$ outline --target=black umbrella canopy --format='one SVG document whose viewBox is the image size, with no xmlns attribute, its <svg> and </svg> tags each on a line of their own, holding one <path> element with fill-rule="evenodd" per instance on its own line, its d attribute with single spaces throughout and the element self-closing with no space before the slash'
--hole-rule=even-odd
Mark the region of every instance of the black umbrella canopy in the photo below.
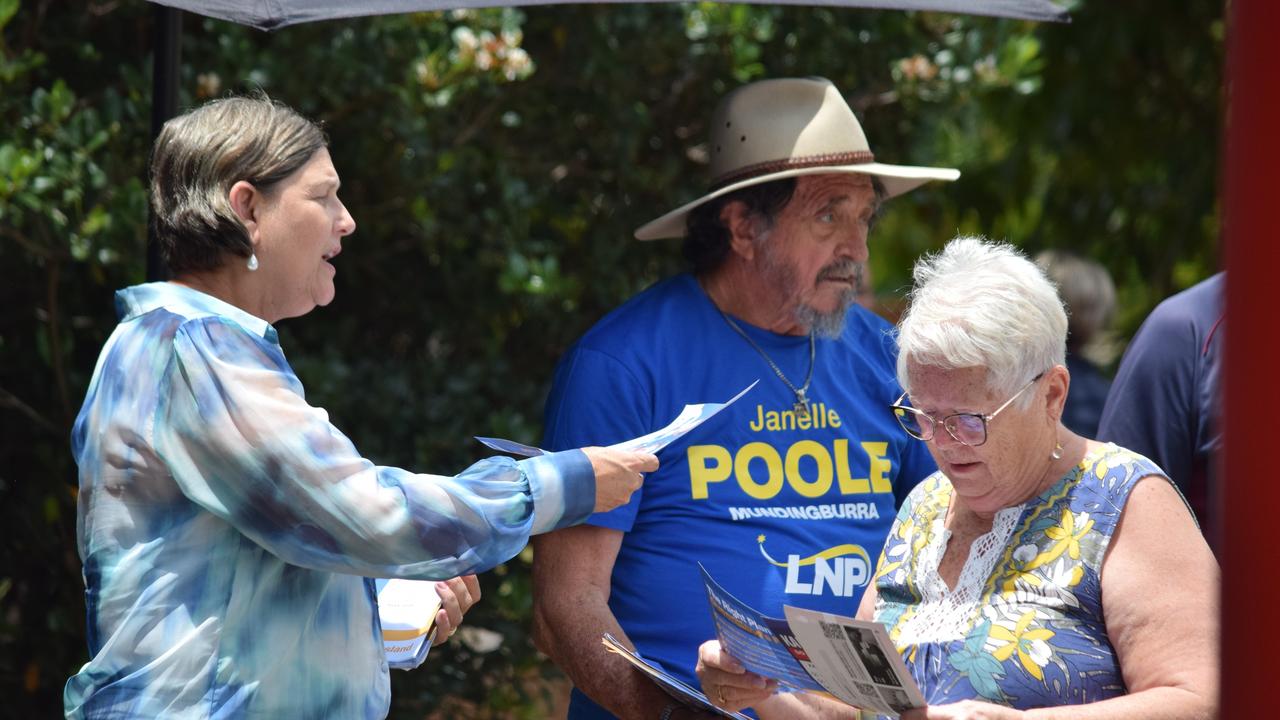
<svg viewBox="0 0 1280 720">
<path fill-rule="evenodd" d="M 154 0 L 163 5 L 266 30 L 272 30 L 296 24 L 322 20 L 374 15 L 511 5 L 529 6 L 563 4 L 562 0 L 523 0 L 519 2 L 505 2 L 501 0 L 365 0 L 361 2 L 341 0 Z M 773 0 L 776 4 L 853 6 L 872 9 L 917 10 L 1065 22 L 1070 20 L 1065 10 L 1049 0 L 829 0 L 815 3 L 810 0 Z M 599 2 L 627 2 L 631 0 L 592 0 Z"/>
</svg>

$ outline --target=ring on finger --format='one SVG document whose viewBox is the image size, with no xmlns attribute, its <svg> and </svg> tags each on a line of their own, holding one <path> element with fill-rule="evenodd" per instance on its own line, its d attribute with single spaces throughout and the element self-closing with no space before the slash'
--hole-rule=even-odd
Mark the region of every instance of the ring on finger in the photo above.
<svg viewBox="0 0 1280 720">
<path fill-rule="evenodd" d="M 719 700 L 721 705 L 727 705 L 727 701 L 724 694 L 724 686 L 719 686 L 717 692 Z"/>
</svg>

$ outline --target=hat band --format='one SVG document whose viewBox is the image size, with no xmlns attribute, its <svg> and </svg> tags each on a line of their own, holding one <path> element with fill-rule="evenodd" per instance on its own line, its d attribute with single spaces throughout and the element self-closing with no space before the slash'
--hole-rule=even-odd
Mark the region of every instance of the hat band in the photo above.
<svg viewBox="0 0 1280 720">
<path fill-rule="evenodd" d="M 763 162 L 747 166 L 722 175 L 714 180 L 710 188 L 713 192 L 729 185 L 753 178 L 790 170 L 826 166 L 835 166 L 874 163 L 874 154 L 869 151 L 849 151 L 851 152 L 829 153 Z"/>
</svg>

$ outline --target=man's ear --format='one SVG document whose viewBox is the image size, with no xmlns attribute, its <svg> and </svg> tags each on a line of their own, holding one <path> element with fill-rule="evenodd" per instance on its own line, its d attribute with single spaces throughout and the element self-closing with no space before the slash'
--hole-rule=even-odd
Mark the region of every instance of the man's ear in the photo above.
<svg viewBox="0 0 1280 720">
<path fill-rule="evenodd" d="M 758 224 L 756 220 L 749 211 L 745 203 L 735 200 L 724 205 L 721 210 L 720 219 L 730 234 L 730 247 L 732 251 L 743 259 L 748 261 L 753 260 L 757 250 L 756 235 Z"/>
<path fill-rule="evenodd" d="M 253 185 L 246 181 L 237 181 L 228 192 L 228 200 L 232 210 L 246 227 L 251 239 L 255 238 L 257 214 L 259 210 L 261 195 Z"/>
</svg>

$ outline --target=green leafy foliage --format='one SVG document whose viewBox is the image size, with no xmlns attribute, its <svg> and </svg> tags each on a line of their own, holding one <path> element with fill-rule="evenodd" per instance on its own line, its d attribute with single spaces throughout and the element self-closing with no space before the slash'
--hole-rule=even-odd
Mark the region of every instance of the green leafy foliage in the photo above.
<svg viewBox="0 0 1280 720">
<path fill-rule="evenodd" d="M 683 266 L 677 244 L 634 242 L 633 228 L 703 192 L 706 122 L 718 96 L 740 83 L 775 76 L 824 75 L 847 92 L 881 161 L 961 167 L 958 183 L 931 186 L 891 202 L 872 237 L 872 273 L 890 314 L 914 259 L 959 232 L 987 234 L 1028 248 L 1069 247 L 1109 266 L 1120 288 L 1119 334 L 1128 337 L 1156 301 L 1216 269 L 1216 177 L 1223 33 L 1220 4 L 1104 3 L 1078 2 L 1070 26 L 856 9 L 703 3 L 591 5 L 415 14 L 296 26 L 269 35 L 188 14 L 184 22 L 181 104 L 259 88 L 326 123 L 346 202 L 360 226 L 339 261 L 337 302 L 280 327 L 284 346 L 316 403 L 377 463 L 454 473 L 484 453 L 470 435 L 481 433 L 537 442 L 541 409 L 556 358 L 586 327 L 631 294 Z M 85 660 L 83 593 L 74 539 L 75 477 L 67 436 L 100 347 L 114 325 L 112 291 L 145 278 L 145 165 L 149 150 L 151 8 L 144 3 L 0 1 L 0 301 L 0 505 L 6 537 L 0 556 L 0 691 L 19 715 L 53 716 L 66 678 Z M 393 675 L 394 717 L 543 717 L 554 698 L 554 671 L 529 643 L 529 552 L 481 578 L 485 596 L 466 624 L 497 634 L 502 643 L 451 642 L 418 671 Z"/>
</svg>

